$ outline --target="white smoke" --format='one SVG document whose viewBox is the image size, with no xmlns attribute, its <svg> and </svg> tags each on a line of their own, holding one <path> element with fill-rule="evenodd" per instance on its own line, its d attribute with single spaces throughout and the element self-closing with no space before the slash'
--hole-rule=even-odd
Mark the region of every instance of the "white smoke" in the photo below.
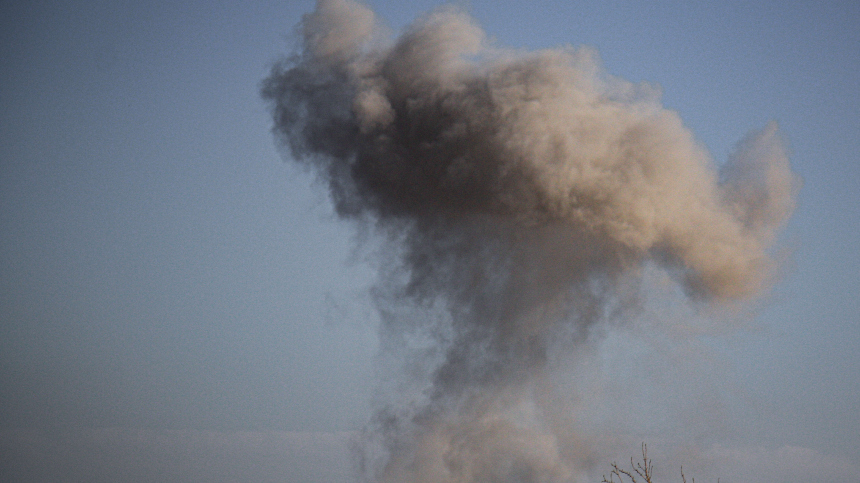
<svg viewBox="0 0 860 483">
<path fill-rule="evenodd" d="M 371 10 L 348 0 L 323 0 L 303 20 L 303 49 L 276 67 L 265 83 L 262 95 L 272 103 L 276 134 L 297 161 L 310 167 L 328 184 L 337 213 L 385 236 L 377 298 L 382 320 L 383 352 L 402 362 L 401 384 L 391 385 L 400 394 L 383 402 L 369 427 L 362 461 L 365 478 L 381 482 L 568 482 L 590 463 L 590 450 L 557 415 L 548 378 L 552 351 L 583 340 L 589 328 L 634 306 L 643 266 L 653 263 L 668 271 L 692 299 L 714 303 L 753 297 L 767 288 L 776 266 L 767 252 L 793 208 L 797 184 L 775 123 L 746 137 L 721 171 L 673 111 L 662 108 L 657 91 L 604 73 L 593 49 L 568 47 L 534 52 L 511 51 L 492 45 L 470 17 L 454 7 L 443 7 L 420 18 L 394 41 L 386 41 Z"/>
</svg>

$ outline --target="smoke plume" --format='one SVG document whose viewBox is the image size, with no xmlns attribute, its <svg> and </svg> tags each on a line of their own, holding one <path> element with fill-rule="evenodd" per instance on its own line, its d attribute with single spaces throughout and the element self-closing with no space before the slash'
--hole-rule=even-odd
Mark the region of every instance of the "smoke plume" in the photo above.
<svg viewBox="0 0 860 483">
<path fill-rule="evenodd" d="M 370 9 L 348 0 L 323 0 L 301 21 L 302 49 L 275 67 L 264 83 L 263 96 L 271 103 L 275 133 L 296 162 L 306 165 L 327 184 L 337 213 L 384 238 L 376 298 L 382 321 L 382 351 L 400 362 L 401 373 L 386 391 L 399 397 L 380 398 L 360 461 L 368 482 L 569 482 L 588 461 L 588 449 L 563 422 L 547 378 L 555 351 L 583 340 L 591 327 L 633 305 L 644 266 L 657 266 L 669 273 L 692 300 L 708 303 L 749 299 L 767 288 L 776 268 L 767 251 L 793 209 L 796 186 L 777 127 L 773 123 L 747 136 L 720 170 L 675 113 L 662 107 L 657 89 L 616 78 L 603 71 L 593 49 L 565 47 L 528 53 L 495 47 L 469 16 L 454 7 L 442 7 L 420 18 L 393 41 L 388 38 Z"/>
</svg>

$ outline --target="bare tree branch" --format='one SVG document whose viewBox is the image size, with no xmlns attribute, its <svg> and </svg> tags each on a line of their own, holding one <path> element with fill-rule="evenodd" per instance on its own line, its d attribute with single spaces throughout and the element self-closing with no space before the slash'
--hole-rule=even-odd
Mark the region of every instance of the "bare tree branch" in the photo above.
<svg viewBox="0 0 860 483">
<path fill-rule="evenodd" d="M 642 446 L 642 460 L 634 463 L 633 458 L 631 457 L 629 470 L 621 468 L 614 461 L 611 465 L 611 470 L 608 480 L 604 474 L 601 483 L 652 483 L 653 467 L 652 463 L 647 454 L 647 446 L 643 441 Z M 681 470 L 682 483 L 687 483 L 682 465 Z M 691 478 L 691 483 L 695 483 L 695 478 Z M 718 478 L 717 483 L 721 483 Z"/>
</svg>

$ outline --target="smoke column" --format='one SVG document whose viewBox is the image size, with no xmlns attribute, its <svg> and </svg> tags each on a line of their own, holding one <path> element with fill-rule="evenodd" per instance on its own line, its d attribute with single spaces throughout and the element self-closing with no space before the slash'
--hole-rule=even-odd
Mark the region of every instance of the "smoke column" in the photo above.
<svg viewBox="0 0 860 483">
<path fill-rule="evenodd" d="M 772 123 L 742 140 L 727 163 L 720 170 L 675 113 L 662 107 L 657 91 L 604 73 L 592 49 L 565 47 L 531 53 L 494 47 L 470 17 L 454 7 L 442 7 L 420 18 L 395 39 L 390 40 L 368 8 L 348 0 L 322 0 L 301 22 L 302 49 L 275 67 L 264 83 L 263 96 L 271 104 L 275 133 L 295 161 L 308 167 L 326 183 L 338 215 L 383 240 L 375 299 L 380 312 L 383 357 L 398 361 L 399 375 L 382 391 L 362 449 L 361 472 L 367 482 L 570 482 L 588 461 L 588 448 L 561 421 L 547 376 L 555 353 L 584 340 L 590 328 L 631 308 L 646 265 L 664 269 L 696 304 L 749 299 L 767 288 L 776 267 L 767 252 L 792 210 L 797 185 L 776 126 Z"/>
</svg>

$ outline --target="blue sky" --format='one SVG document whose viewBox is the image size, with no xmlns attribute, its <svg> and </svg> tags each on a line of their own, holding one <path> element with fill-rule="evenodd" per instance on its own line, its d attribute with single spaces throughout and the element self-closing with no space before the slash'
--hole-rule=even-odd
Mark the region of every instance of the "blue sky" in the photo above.
<svg viewBox="0 0 860 483">
<path fill-rule="evenodd" d="M 144 447 L 194 448 L 186 466 L 153 449 L 152 459 L 174 481 L 217 481 L 216 473 L 250 481 L 347 481 L 346 458 L 336 447 L 369 418 L 376 350 L 375 315 L 366 295 L 374 273 L 354 246 L 354 229 L 336 220 L 323 186 L 279 155 L 270 132 L 271 119 L 258 90 L 272 63 L 294 43 L 293 28 L 314 2 L 113 2 L 4 2 L 0 31 L 0 334 L 0 426 L 7 470 L 25 480 L 55 481 L 94 465 L 106 470 L 86 473 L 92 481 L 147 481 L 147 473 L 133 462 L 123 467 L 123 448 L 145 441 Z M 855 2 L 490 2 L 474 0 L 462 4 L 498 44 L 535 50 L 567 44 L 595 46 L 609 74 L 658 85 L 665 106 L 676 111 L 720 164 L 745 133 L 776 119 L 789 144 L 793 169 L 803 180 L 796 211 L 781 239 L 784 250 L 781 281 L 733 329 L 677 341 L 656 341 L 636 350 L 662 369 L 653 379 L 668 399 L 716 393 L 721 404 L 713 421 L 687 422 L 668 404 L 641 394 L 666 421 L 631 421 L 624 403 L 610 420 L 630 422 L 632 445 L 618 447 L 621 458 L 638 448 L 637 436 L 647 437 L 656 456 L 678 433 L 703 433 L 703 461 L 733 461 L 738 469 L 720 481 L 775 478 L 785 457 L 840 478 L 860 471 L 860 355 L 859 276 L 860 184 L 860 6 Z M 439 3 L 378 1 L 367 4 L 396 31 Z M 602 374 L 641 375 L 643 370 L 607 356 Z M 630 343 L 642 328 L 632 327 L 608 335 L 603 349 Z M 116 459 L 98 464 L 106 441 L 115 441 Z M 315 444 L 328 459 L 296 456 Z M 250 464 L 280 454 L 280 467 Z M 756 454 L 759 465 L 739 462 L 742 454 Z M 665 459 L 682 458 L 683 450 L 665 449 Z"/>
</svg>

